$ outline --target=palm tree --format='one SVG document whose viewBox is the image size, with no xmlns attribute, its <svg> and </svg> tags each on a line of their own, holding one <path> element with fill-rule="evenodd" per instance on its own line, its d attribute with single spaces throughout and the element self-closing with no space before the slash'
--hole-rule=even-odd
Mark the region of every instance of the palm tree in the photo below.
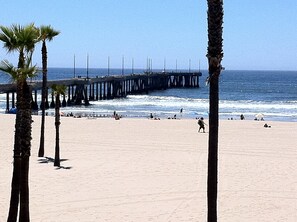
<svg viewBox="0 0 297 222">
<path fill-rule="evenodd" d="M 208 179 L 207 183 L 208 215 L 208 222 L 217 222 L 217 195 L 218 173 L 218 127 L 219 121 L 218 117 L 219 109 L 219 77 L 222 69 L 221 62 L 223 57 L 222 34 L 223 30 L 222 26 L 223 22 L 223 0 L 208 0 L 208 51 L 207 55 L 209 66 L 209 72 L 208 83 L 210 84 L 209 101 L 209 136 L 208 147 L 209 151 L 208 156 Z"/>
<path fill-rule="evenodd" d="M 40 29 L 40 39 L 42 42 L 42 71 L 43 75 L 42 84 L 42 96 L 41 105 L 42 113 L 41 126 L 40 145 L 38 153 L 38 157 L 43 157 L 44 155 L 44 138 L 45 118 L 45 109 L 48 108 L 48 102 L 46 106 L 47 90 L 47 52 L 46 41 L 50 41 L 61 32 L 55 30 L 50 26 L 41 26 Z"/>
<path fill-rule="evenodd" d="M 31 62 L 32 56 L 36 42 L 38 41 L 39 33 L 34 24 L 31 24 L 26 26 L 13 25 L 9 27 L 0 26 L 0 38 L 8 52 L 19 51 L 19 59 L 17 68 L 6 60 L 2 61 L 0 65 L 0 69 L 11 76 L 16 82 L 17 90 L 17 111 L 15 124 L 14 151 L 14 158 L 10 205 L 8 219 L 9 222 L 14 222 L 17 220 L 18 208 L 20 202 L 19 221 L 30 221 L 29 212 L 29 186 L 28 182 L 29 168 L 29 160 L 31 148 L 31 125 L 32 121 L 31 112 L 31 90 L 26 80 L 36 74 L 37 70 L 35 66 L 31 67 Z"/>
<path fill-rule="evenodd" d="M 60 154 L 59 137 L 59 127 L 61 123 L 60 120 L 60 108 L 61 104 L 60 99 L 60 95 L 65 95 L 66 90 L 66 86 L 64 85 L 58 85 L 54 84 L 52 87 L 53 94 L 54 94 L 56 98 L 55 109 L 55 120 L 56 136 L 55 151 L 55 155 L 54 166 L 60 167 Z"/>
</svg>

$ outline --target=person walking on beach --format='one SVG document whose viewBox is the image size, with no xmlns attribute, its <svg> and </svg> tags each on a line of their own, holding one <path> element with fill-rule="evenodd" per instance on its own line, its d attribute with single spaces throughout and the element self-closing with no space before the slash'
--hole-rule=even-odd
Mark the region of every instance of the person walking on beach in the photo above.
<svg viewBox="0 0 297 222">
<path fill-rule="evenodd" d="M 207 124 L 204 123 L 204 119 L 202 116 L 198 121 L 199 129 L 198 131 L 199 133 L 202 128 L 203 132 L 204 134 L 205 132 L 205 125 Z"/>
</svg>

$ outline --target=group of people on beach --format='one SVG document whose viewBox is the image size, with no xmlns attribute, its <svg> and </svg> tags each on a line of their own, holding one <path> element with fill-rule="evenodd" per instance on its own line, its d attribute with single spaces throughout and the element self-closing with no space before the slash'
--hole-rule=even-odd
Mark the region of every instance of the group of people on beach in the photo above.
<svg viewBox="0 0 297 222">
<path fill-rule="evenodd" d="M 197 123 L 199 126 L 198 132 L 203 131 L 201 132 L 205 133 L 205 126 L 208 125 L 204 122 L 204 118 L 203 117 L 197 118 L 195 118 L 199 120 L 198 121 Z M 157 117 L 152 114 L 154 113 L 150 113 L 149 118 L 149 119 L 154 120 L 160 120 L 160 118 L 157 118 Z M 172 117 L 168 117 L 168 119 L 177 119 L 177 115 L 176 114 L 171 118 Z M 183 108 L 181 108 L 180 111 L 180 116 L 182 116 L 183 110 Z"/>
</svg>

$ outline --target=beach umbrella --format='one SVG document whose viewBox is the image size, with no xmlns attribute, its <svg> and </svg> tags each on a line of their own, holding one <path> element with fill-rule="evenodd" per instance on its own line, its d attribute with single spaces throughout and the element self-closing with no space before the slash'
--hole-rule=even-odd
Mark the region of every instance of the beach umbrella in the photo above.
<svg viewBox="0 0 297 222">
<path fill-rule="evenodd" d="M 260 120 L 264 118 L 264 114 L 263 113 L 259 113 L 255 115 L 255 118 L 258 120 Z"/>
</svg>

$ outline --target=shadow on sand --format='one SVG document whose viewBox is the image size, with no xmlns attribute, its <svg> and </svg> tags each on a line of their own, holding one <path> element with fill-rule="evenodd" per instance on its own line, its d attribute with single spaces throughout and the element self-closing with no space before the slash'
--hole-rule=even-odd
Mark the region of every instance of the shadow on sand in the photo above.
<svg viewBox="0 0 297 222">
<path fill-rule="evenodd" d="M 50 157 L 46 157 L 42 158 L 37 161 L 40 161 L 38 162 L 42 164 L 45 163 L 54 163 L 54 158 Z M 72 167 L 59 166 L 61 167 L 56 167 L 57 171 L 59 169 L 72 169 Z M 60 162 L 63 162 L 69 160 L 67 159 L 60 159 Z"/>
</svg>

